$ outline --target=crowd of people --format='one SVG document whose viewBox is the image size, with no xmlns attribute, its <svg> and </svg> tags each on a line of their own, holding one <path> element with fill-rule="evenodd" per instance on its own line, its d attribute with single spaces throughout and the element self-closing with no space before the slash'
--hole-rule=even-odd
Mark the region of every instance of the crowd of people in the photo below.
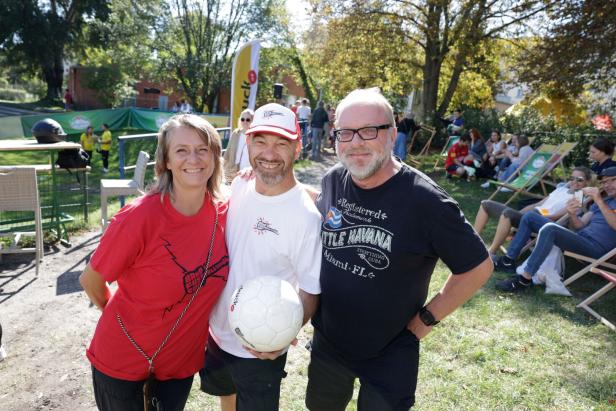
<svg viewBox="0 0 616 411">
<path fill-rule="evenodd" d="M 100 410 L 184 409 L 195 373 L 200 372 L 202 392 L 219 397 L 221 410 L 278 410 L 288 348 L 273 352 L 258 352 L 239 343 L 228 323 L 229 298 L 237 286 L 260 275 L 275 275 L 292 283 L 298 291 L 304 311 L 303 322 L 314 325 L 305 401 L 308 410 L 345 410 L 352 397 L 355 381 L 359 380 L 358 410 L 408 410 L 415 402 L 421 340 L 487 282 L 495 265 L 509 271 L 533 231 L 540 235 L 523 274 L 497 283 L 497 289 L 512 292 L 524 290 L 553 245 L 595 256 L 616 245 L 616 168 L 609 164 L 614 146 L 599 140 L 591 146 L 592 170 L 599 173 L 601 189 L 593 186 L 593 173 L 586 167 L 574 167 L 569 182 L 539 202 L 519 211 L 492 201 L 482 202 L 473 227 L 453 199 L 424 174 L 404 163 L 406 140 L 416 126 L 409 115 L 398 116 L 377 88 L 351 91 L 334 110 L 319 101 L 313 114 L 306 99 L 289 108 L 273 103 L 242 112 L 223 158 L 219 134 L 204 118 L 180 113 L 166 122 L 159 131 L 156 155 L 156 182 L 146 194 L 116 213 L 80 279 L 86 293 L 102 313 L 86 355 L 91 364 L 95 399 Z M 476 128 L 465 132 L 461 112 L 454 124 L 461 139 L 448 151 L 447 173 L 465 176 L 470 168 L 501 177 L 529 155 L 528 139 L 521 135 L 507 145 L 496 130 L 485 142 Z M 312 157 L 318 156 L 324 134 L 331 135 L 339 163 L 325 174 L 318 191 L 298 183 L 292 166 L 310 141 Z M 440 290 L 429 297 L 431 276 L 440 258 L 452 273 Z M 479 235 L 491 217 L 498 220 L 497 234 L 488 250 Z M 504 257 L 497 253 L 514 226 L 518 230 Z M 553 223 L 568 215 L 572 231 Z M 115 280 L 118 286 L 114 293 L 107 284 Z M 250 167 L 252 172 L 237 172 Z"/>
</svg>

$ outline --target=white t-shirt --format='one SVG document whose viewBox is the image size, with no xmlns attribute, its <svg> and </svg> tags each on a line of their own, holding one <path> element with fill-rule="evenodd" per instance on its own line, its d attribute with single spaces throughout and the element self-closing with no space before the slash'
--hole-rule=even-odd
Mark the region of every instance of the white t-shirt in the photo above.
<svg viewBox="0 0 616 411">
<path fill-rule="evenodd" d="M 249 156 L 246 141 L 246 136 L 244 132 L 241 132 L 239 136 L 238 143 L 235 155 L 235 162 L 239 167 L 240 170 L 251 166 L 249 159 Z"/>
<path fill-rule="evenodd" d="M 247 181 L 236 177 L 231 186 L 232 193 L 227 216 L 226 239 L 230 262 L 230 269 L 227 283 L 210 317 L 210 330 L 217 344 L 225 351 L 238 357 L 254 358 L 237 340 L 228 323 L 228 315 L 229 301 L 234 291 L 244 282 L 261 275 L 272 275 L 280 277 L 308 293 L 317 295 L 321 293 L 320 285 L 321 247 L 320 230 L 321 216 L 311 198 L 299 184 L 283 194 L 275 196 L 265 196 L 255 192 L 255 179 Z"/>
<path fill-rule="evenodd" d="M 297 110 L 298 116 L 300 120 L 308 120 L 310 117 L 311 112 L 311 108 L 308 106 L 307 105 L 305 106 L 301 105 Z"/>
<path fill-rule="evenodd" d="M 542 215 L 553 215 L 562 210 L 566 207 L 567 201 L 573 197 L 574 193 L 570 191 L 566 184 L 555 189 L 546 199 L 544 203 L 534 208 Z"/>
</svg>

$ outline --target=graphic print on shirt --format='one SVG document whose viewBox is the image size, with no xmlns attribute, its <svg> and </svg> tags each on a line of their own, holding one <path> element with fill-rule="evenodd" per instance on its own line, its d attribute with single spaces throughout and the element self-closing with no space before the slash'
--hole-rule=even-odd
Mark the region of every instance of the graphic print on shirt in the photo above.
<svg viewBox="0 0 616 411">
<path fill-rule="evenodd" d="M 279 235 L 279 231 L 273 227 L 272 226 L 270 222 L 261 217 L 259 217 L 257 221 L 253 227 L 253 229 L 258 235 L 262 235 L 266 233 L 266 232 L 270 232 L 276 235 Z"/>
<path fill-rule="evenodd" d="M 216 275 L 220 270 L 229 265 L 229 260 L 228 255 L 224 255 L 217 261 L 210 265 L 210 266 L 206 271 L 206 261 L 192 270 L 188 270 L 180 263 L 175 255 L 171 250 L 172 246 L 170 242 L 161 238 L 164 243 L 164 247 L 170 255 L 173 262 L 180 270 L 183 274 L 182 279 L 184 291 L 184 295 L 175 303 L 165 308 L 163 311 L 162 317 L 173 310 L 176 305 L 183 303 L 186 297 L 196 292 L 203 279 L 204 282 L 202 287 L 205 287 L 209 278 L 219 278 L 225 282 L 228 280 L 222 275 Z"/>
<path fill-rule="evenodd" d="M 363 278 L 371 279 L 376 278 L 378 272 L 389 267 L 392 247 L 393 233 L 382 227 L 382 222 L 388 219 L 387 213 L 380 210 L 376 211 L 363 207 L 344 198 L 339 198 L 335 207 L 331 206 L 327 213 L 322 224 L 321 238 L 324 250 L 323 255 L 325 261 L 341 269 Z M 342 249 L 351 249 L 354 253 L 342 252 L 335 252 Z M 346 260 L 349 256 L 353 256 L 352 261 Z"/>
</svg>

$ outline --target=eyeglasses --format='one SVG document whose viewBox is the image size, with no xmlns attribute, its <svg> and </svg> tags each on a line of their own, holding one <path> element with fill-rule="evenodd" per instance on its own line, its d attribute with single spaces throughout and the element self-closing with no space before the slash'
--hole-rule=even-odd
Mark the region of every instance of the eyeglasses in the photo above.
<svg viewBox="0 0 616 411">
<path fill-rule="evenodd" d="M 352 141 L 356 133 L 363 140 L 371 140 L 376 139 L 378 135 L 378 131 L 391 128 L 393 126 L 390 124 L 382 124 L 384 125 L 363 127 L 358 129 L 339 129 L 333 130 L 333 134 L 337 141 L 342 142 L 348 142 Z"/>
<path fill-rule="evenodd" d="M 570 177 L 570 181 L 580 182 L 584 182 L 586 179 L 584 177 L 580 177 L 572 176 Z"/>
<path fill-rule="evenodd" d="M 240 118 L 241 122 L 250 122 L 253 120 L 249 118 L 241 118 L 241 120 Z"/>
</svg>

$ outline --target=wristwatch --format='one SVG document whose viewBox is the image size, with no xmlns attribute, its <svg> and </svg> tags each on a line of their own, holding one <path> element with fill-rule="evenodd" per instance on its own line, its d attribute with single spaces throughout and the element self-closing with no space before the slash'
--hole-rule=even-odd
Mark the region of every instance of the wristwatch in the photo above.
<svg viewBox="0 0 616 411">
<path fill-rule="evenodd" d="M 434 326 L 436 325 L 440 322 L 436 320 L 434 316 L 426 307 L 422 307 L 419 312 L 419 317 L 423 323 L 427 326 Z"/>
</svg>

